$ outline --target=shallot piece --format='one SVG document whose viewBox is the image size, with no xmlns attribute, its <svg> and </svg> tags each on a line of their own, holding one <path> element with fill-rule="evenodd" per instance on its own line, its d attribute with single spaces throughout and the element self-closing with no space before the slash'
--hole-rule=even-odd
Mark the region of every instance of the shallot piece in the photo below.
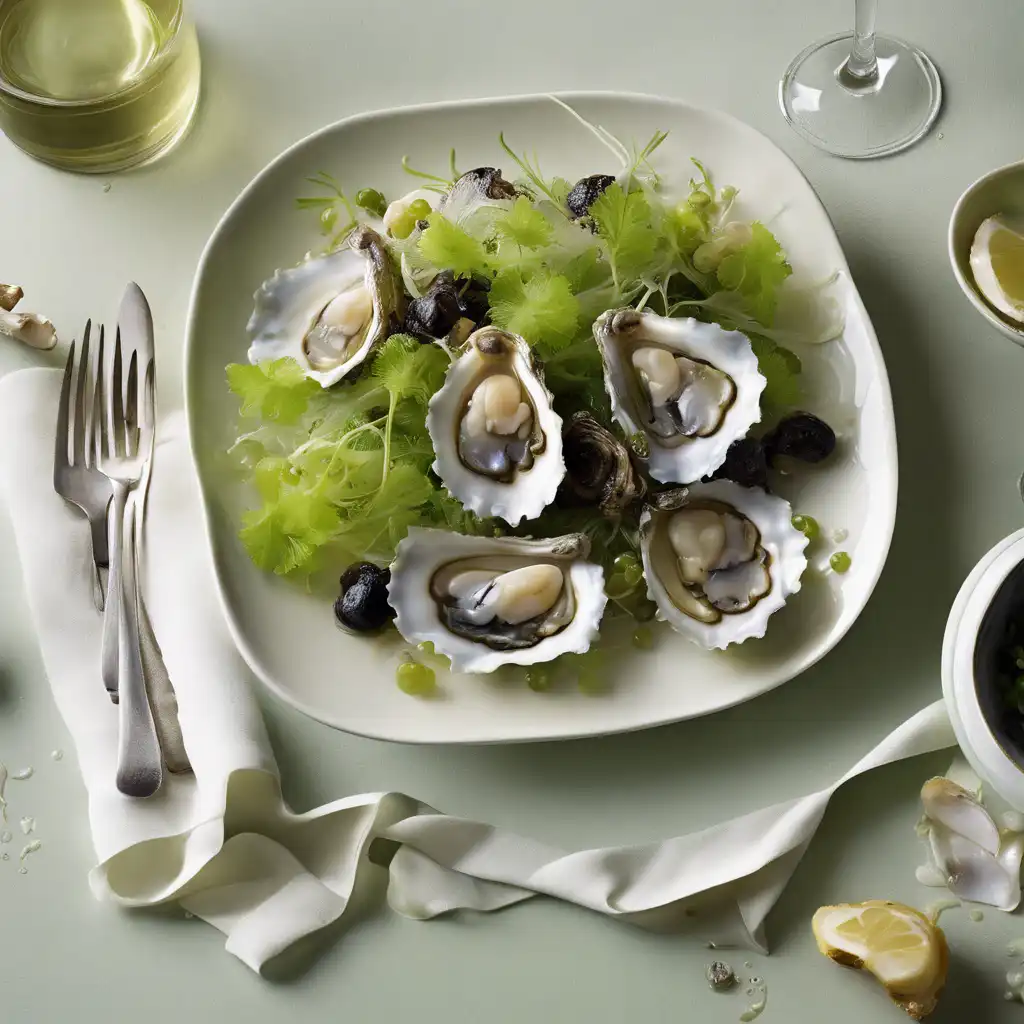
<svg viewBox="0 0 1024 1024">
<path fill-rule="evenodd" d="M 16 306 L 23 296 L 23 291 L 20 286 L 12 285 L 0 284 L 0 309 L 9 312 Z"/>
<path fill-rule="evenodd" d="M 5 334 L 37 350 L 51 350 L 57 345 L 56 331 L 50 320 L 38 314 L 21 313 L 17 314 L 9 311 L 0 311 L 0 334 Z"/>
</svg>

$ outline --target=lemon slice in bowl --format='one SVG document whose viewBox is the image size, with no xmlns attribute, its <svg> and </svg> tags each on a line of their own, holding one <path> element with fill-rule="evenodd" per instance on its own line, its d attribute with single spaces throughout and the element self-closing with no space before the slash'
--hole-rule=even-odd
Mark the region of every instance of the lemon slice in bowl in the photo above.
<svg viewBox="0 0 1024 1024">
<path fill-rule="evenodd" d="M 976 233 L 970 252 L 970 266 L 978 289 L 984 298 L 997 310 L 1018 323 L 1024 323 L 1024 236 L 999 215 L 984 220 Z"/>
<path fill-rule="evenodd" d="M 820 952 L 842 965 L 867 970 L 883 985 L 891 998 L 915 1020 L 921 1020 L 933 1011 L 945 982 L 948 965 L 948 950 L 943 932 L 921 912 L 902 904 L 888 901 L 870 900 L 865 902 L 821 907 L 813 916 L 812 927 Z"/>
</svg>

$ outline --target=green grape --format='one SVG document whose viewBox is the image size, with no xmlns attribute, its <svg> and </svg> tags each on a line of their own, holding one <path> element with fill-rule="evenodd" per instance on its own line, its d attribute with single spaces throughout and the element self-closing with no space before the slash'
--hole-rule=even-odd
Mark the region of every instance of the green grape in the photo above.
<svg viewBox="0 0 1024 1024">
<path fill-rule="evenodd" d="M 387 207 L 387 205 L 384 195 L 376 189 L 368 188 L 364 188 L 357 193 L 356 198 L 356 205 L 379 217 L 383 217 Z"/>
<path fill-rule="evenodd" d="M 432 211 L 430 204 L 427 200 L 421 198 L 413 201 L 407 209 L 407 213 L 414 218 L 414 222 L 427 218 Z"/>
<path fill-rule="evenodd" d="M 649 650 L 653 647 L 654 641 L 654 637 L 650 628 L 643 626 L 636 628 L 633 634 L 631 640 L 633 646 L 642 650 Z"/>
<path fill-rule="evenodd" d="M 626 568 L 622 575 L 625 582 L 630 588 L 635 588 L 638 583 L 643 579 L 644 575 L 643 568 L 639 565 L 633 565 Z"/>
<path fill-rule="evenodd" d="M 819 535 L 820 531 L 820 527 L 817 521 L 809 515 L 798 514 L 793 516 L 791 521 L 794 528 L 805 535 L 810 540 L 815 540 Z"/>
<path fill-rule="evenodd" d="M 426 696 L 433 692 L 436 680 L 434 671 L 430 668 L 417 662 L 409 660 L 401 663 L 398 668 L 396 676 L 398 686 L 404 693 L 414 696 Z"/>
<path fill-rule="evenodd" d="M 535 665 L 529 667 L 526 672 L 526 681 L 529 688 L 536 692 L 543 692 L 549 690 L 552 684 L 552 676 L 547 666 L 541 665 Z"/>
<path fill-rule="evenodd" d="M 830 558 L 829 563 L 833 571 L 841 574 L 847 572 L 851 566 L 852 560 L 849 554 L 844 551 L 837 551 Z"/>
<path fill-rule="evenodd" d="M 652 601 L 646 598 L 644 598 L 638 601 L 633 613 L 637 621 L 642 622 L 648 622 L 654 619 L 657 609 L 657 605 Z"/>
<path fill-rule="evenodd" d="M 394 222 L 390 226 L 389 230 L 393 237 L 400 239 L 408 238 L 416 226 L 416 218 L 410 214 L 408 210 L 396 218 Z"/>
<path fill-rule="evenodd" d="M 687 202 L 691 208 L 699 210 L 708 206 L 711 202 L 711 196 L 706 192 L 702 190 L 696 190 L 690 193 Z"/>
<path fill-rule="evenodd" d="M 433 642 L 429 641 L 424 641 L 417 644 L 417 649 L 425 655 L 435 655 L 435 648 Z"/>
<path fill-rule="evenodd" d="M 626 582 L 624 575 L 616 572 L 611 575 L 606 581 L 605 586 L 605 590 L 608 595 L 612 597 L 618 597 L 623 595 L 628 592 L 630 588 Z"/>
<path fill-rule="evenodd" d="M 320 221 L 321 227 L 324 233 L 330 233 L 336 224 L 337 218 L 337 210 L 332 205 L 324 208 L 320 215 Z"/>
<path fill-rule="evenodd" d="M 613 562 L 613 568 L 618 571 L 623 573 L 630 568 L 639 565 L 639 560 L 631 553 L 627 552 L 617 556 Z"/>
</svg>

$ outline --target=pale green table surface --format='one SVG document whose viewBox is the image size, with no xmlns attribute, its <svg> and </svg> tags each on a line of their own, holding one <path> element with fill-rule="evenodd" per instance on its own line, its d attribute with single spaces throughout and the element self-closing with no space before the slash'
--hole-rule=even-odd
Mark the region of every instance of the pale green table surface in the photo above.
<svg viewBox="0 0 1024 1024">
<path fill-rule="evenodd" d="M 954 199 L 975 176 L 1020 156 L 1024 124 L 1019 55 L 1024 9 L 1016 0 L 885 0 L 880 25 L 925 47 L 942 71 L 946 94 L 942 118 L 924 143 L 896 158 L 861 165 L 824 156 L 791 134 L 777 108 L 777 80 L 790 58 L 809 41 L 849 26 L 853 4 L 847 0 L 718 0 L 714 3 L 521 0 L 514 4 L 328 0 L 196 0 L 204 63 L 204 97 L 196 129 L 174 156 L 145 171 L 105 180 L 52 172 L 0 141 L 0 279 L 24 285 L 28 308 L 45 310 L 69 338 L 89 315 L 112 322 L 125 280 L 138 279 L 155 308 L 164 408 L 179 404 L 182 332 L 194 264 L 219 215 L 249 178 L 283 147 L 324 123 L 363 109 L 439 99 L 595 87 L 660 93 L 727 110 L 762 130 L 793 155 L 828 207 L 884 349 L 894 391 L 901 459 L 901 497 L 894 547 L 877 593 L 849 637 L 819 667 L 764 698 L 708 719 L 625 737 L 551 745 L 457 750 L 398 747 L 338 734 L 262 697 L 290 799 L 300 809 L 351 792 L 397 788 L 449 812 L 489 820 L 571 847 L 639 841 L 676 834 L 830 781 L 891 728 L 939 694 L 938 665 L 943 623 L 958 585 L 981 554 L 1024 520 L 1016 483 L 1024 462 L 1021 424 L 1024 354 L 982 321 L 959 293 L 946 260 L 945 230 Z M 92 860 L 84 800 L 73 757 L 54 763 L 50 750 L 70 744 L 51 702 L 25 609 L 9 526 L 0 521 L 0 760 L 37 769 L 32 780 L 7 785 L 14 815 L 33 814 L 44 845 L 21 876 L 14 860 L 0 863 L 0 1019 L 6 1024 L 69 1022 L 333 1021 L 510 1022 L 736 1021 L 745 999 L 711 994 L 701 977 L 708 954 L 697 938 L 654 936 L 570 906 L 537 900 L 497 915 L 414 924 L 378 908 L 327 950 L 309 971 L 274 983 L 261 980 L 222 950 L 222 936 L 197 920 L 122 911 L 94 902 L 85 879 Z M 748 957 L 769 985 L 765 1022 L 850 1024 L 901 1019 L 867 980 L 828 964 L 814 949 L 807 922 L 819 903 L 885 897 L 924 905 L 935 896 L 915 882 L 917 787 L 947 761 L 938 754 L 861 779 L 835 799 L 816 841 L 769 921 L 772 957 Z M 1024 933 L 1024 921 L 992 911 L 978 924 L 956 910 L 943 917 L 954 953 L 948 991 L 936 1022 L 1024 1021 L 1024 1007 L 1002 1002 L 1006 940 Z M 31 364 L 37 357 L 0 343 L 0 371 Z"/>
</svg>

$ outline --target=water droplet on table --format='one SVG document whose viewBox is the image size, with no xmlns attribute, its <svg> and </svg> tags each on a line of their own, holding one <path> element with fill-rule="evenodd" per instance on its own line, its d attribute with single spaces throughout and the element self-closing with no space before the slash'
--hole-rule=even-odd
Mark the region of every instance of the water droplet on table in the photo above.
<svg viewBox="0 0 1024 1024">
<path fill-rule="evenodd" d="M 60 749 L 56 749 L 51 752 L 51 757 L 53 761 L 58 762 L 63 759 L 64 755 L 63 751 Z"/>
<path fill-rule="evenodd" d="M 30 766 L 27 766 L 12 774 L 11 778 L 17 781 L 25 781 L 31 778 L 34 774 L 34 768 Z"/>
<path fill-rule="evenodd" d="M 9 830 L 0 831 L 0 843 L 8 843 L 12 841 L 13 835 Z"/>
<path fill-rule="evenodd" d="M 20 821 L 20 827 L 23 834 L 28 835 L 35 830 L 36 821 L 33 817 L 25 816 Z"/>
</svg>

